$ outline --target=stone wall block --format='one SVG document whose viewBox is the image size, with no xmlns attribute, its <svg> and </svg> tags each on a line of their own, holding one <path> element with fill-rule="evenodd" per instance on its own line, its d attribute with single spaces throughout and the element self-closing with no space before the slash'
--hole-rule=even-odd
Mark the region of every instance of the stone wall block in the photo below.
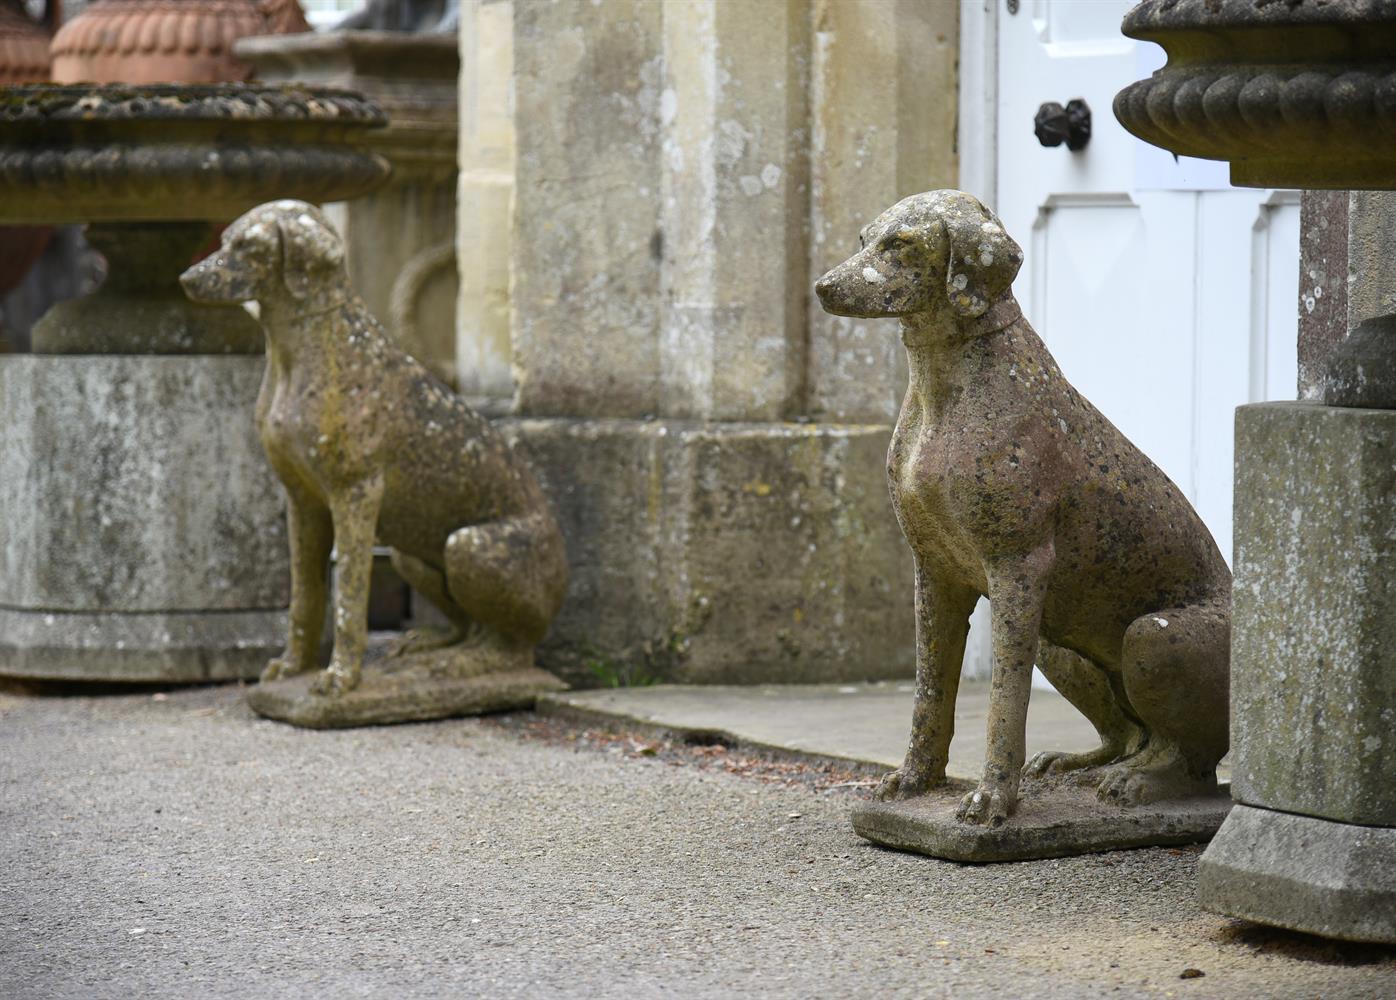
<svg viewBox="0 0 1396 1000">
<path fill-rule="evenodd" d="M 639 417 L 659 412 L 659 292 L 663 237 L 660 231 L 660 96 L 663 85 L 661 19 L 667 5 L 641 0 L 603 0 L 599 3 L 543 3 L 518 1 L 514 20 L 516 159 L 511 299 L 516 407 L 521 414 Z"/>
<path fill-rule="evenodd" d="M 914 193 L 957 185 L 957 159 L 954 144 L 957 110 L 958 4 L 924 4 L 913 0 L 814 0 L 811 81 L 811 172 L 809 265 L 804 287 L 809 303 L 808 413 L 822 420 L 893 423 L 906 383 L 905 355 L 894 328 L 884 321 L 848 319 L 824 313 L 812 296 L 813 281 L 856 251 L 859 231 L 892 203 Z"/>
<path fill-rule="evenodd" d="M 907 676 L 914 662 L 910 558 L 894 519 L 883 480 L 887 428 L 652 421 L 512 420 L 504 425 L 530 459 L 561 518 L 571 566 L 570 593 L 539 655 L 546 666 L 577 682 L 595 684 L 597 667 L 610 676 L 704 683 L 852 681 Z"/>
<path fill-rule="evenodd" d="M 665 415 L 697 419 L 774 420 L 802 412 L 805 342 L 808 139 L 807 91 L 809 16 L 804 0 L 783 0 L 757 5 L 700 0 L 664 6 L 665 87 L 660 99 L 663 130 L 664 309 L 661 348 Z"/>
<path fill-rule="evenodd" d="M 1241 407 L 1237 414 L 1236 547 L 1232 673 L 1233 796 L 1250 805 L 1358 824 L 1396 826 L 1396 801 L 1391 782 L 1396 766 L 1396 503 L 1396 411 L 1327 407 L 1306 403 L 1270 403 Z"/>
<path fill-rule="evenodd" d="M 469 0 L 461 5 L 460 146 L 459 153 L 457 253 L 460 296 L 458 301 L 456 331 L 457 387 L 478 408 L 491 414 L 511 408 L 514 394 L 510 324 L 510 284 L 515 157 L 513 83 L 514 53 L 514 3 L 510 0 Z"/>
</svg>

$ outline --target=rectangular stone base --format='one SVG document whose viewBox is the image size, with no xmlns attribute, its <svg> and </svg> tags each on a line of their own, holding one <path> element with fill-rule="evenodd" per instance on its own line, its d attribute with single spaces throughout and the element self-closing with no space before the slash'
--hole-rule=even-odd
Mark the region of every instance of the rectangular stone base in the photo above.
<svg viewBox="0 0 1396 1000">
<path fill-rule="evenodd" d="M 1001 827 L 979 827 L 959 821 L 954 812 L 964 794 L 976 787 L 970 782 L 952 782 L 915 799 L 864 803 L 853 810 L 852 823 L 857 834 L 879 845 L 955 861 L 975 863 L 1018 861 L 1068 856 L 1131 848 L 1205 842 L 1217 832 L 1233 803 L 1224 789 L 1214 796 L 1180 799 L 1126 809 L 1098 801 L 1093 788 L 1063 784 L 1025 792 L 1016 812 Z"/>
<path fill-rule="evenodd" d="M 0 675 L 37 680 L 127 683 L 195 683 L 255 678 L 283 645 L 287 629 L 285 610 L 146 612 L 53 612 L 0 607 Z"/>
<path fill-rule="evenodd" d="M 1198 874 L 1198 896 L 1203 907 L 1214 912 L 1295 930 L 1344 940 L 1396 944 L 1396 828 L 1363 826 L 1237 804 L 1200 860 Z"/>
<path fill-rule="evenodd" d="M 538 654 L 545 667 L 582 686 L 667 682 L 740 684 L 857 681 L 910 676 L 914 669 L 913 567 L 888 497 L 885 466 L 890 426 L 616 420 L 514 419 L 499 424 L 529 459 L 557 511 L 567 542 L 571 579 L 566 602 Z"/>
<path fill-rule="evenodd" d="M 502 655 L 467 646 L 458 646 L 396 658 L 386 656 L 384 648 L 371 649 L 359 685 L 346 693 L 318 694 L 313 687 L 324 672 L 317 670 L 255 686 L 246 695 L 248 706 L 262 716 L 302 727 L 321 729 L 400 723 L 532 708 L 538 695 L 566 689 L 566 685 L 551 674 L 533 665 L 528 653 Z"/>
</svg>

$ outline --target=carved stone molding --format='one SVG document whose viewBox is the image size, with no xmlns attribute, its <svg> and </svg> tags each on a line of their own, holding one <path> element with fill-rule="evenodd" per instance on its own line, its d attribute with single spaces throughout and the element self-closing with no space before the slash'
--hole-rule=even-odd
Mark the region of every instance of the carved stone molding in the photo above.
<svg viewBox="0 0 1396 1000">
<path fill-rule="evenodd" d="M 1260 187 L 1347 188 L 1396 188 L 1396 5 L 1386 0 L 1332 0 L 1326 3 L 1257 3 L 1252 0 L 1144 0 L 1126 16 L 1122 29 L 1130 37 L 1156 42 L 1168 52 L 1169 63 L 1150 78 L 1132 84 L 1116 95 L 1115 116 L 1134 135 L 1178 154 L 1231 161 L 1233 184 Z"/>
</svg>

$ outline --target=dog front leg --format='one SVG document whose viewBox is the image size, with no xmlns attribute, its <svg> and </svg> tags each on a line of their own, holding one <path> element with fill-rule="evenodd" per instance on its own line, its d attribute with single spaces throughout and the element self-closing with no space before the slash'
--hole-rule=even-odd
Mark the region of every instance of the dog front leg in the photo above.
<svg viewBox="0 0 1396 1000">
<path fill-rule="evenodd" d="M 968 629 L 968 621 L 979 595 L 975 591 L 932 574 L 918 562 L 916 576 L 917 676 L 910 741 L 902 767 L 884 777 L 876 793 L 882 799 L 909 798 L 923 793 L 929 788 L 944 782 L 954 724 L 954 710 Z"/>
<path fill-rule="evenodd" d="M 359 683 L 367 633 L 367 611 L 372 562 L 372 552 L 383 489 L 382 476 L 378 475 L 356 482 L 331 494 L 331 502 L 337 557 L 334 626 L 334 648 L 330 666 L 317 680 L 314 689 L 317 693 L 330 694 L 351 690 Z"/>
<path fill-rule="evenodd" d="M 991 610 L 991 642 L 993 655 L 985 766 L 978 788 L 964 797 L 957 810 L 957 817 L 964 822 L 989 826 L 1000 826 L 1015 810 L 1025 754 L 1025 730 L 1033 667 L 1038 647 L 1047 582 L 1053 559 L 1053 548 L 1048 542 L 1025 557 L 994 560 L 987 572 Z"/>
<path fill-rule="evenodd" d="M 286 648 L 282 655 L 268 664 L 260 678 L 264 682 L 298 674 L 315 667 L 324 622 L 327 588 L 328 563 L 333 541 L 333 532 L 330 511 L 306 491 L 287 487 L 287 520 L 291 561 L 291 597 Z"/>
</svg>

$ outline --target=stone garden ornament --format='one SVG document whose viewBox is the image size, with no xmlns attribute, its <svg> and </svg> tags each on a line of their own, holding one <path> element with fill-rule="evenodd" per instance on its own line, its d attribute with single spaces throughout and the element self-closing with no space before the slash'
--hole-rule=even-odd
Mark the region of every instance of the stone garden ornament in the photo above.
<svg viewBox="0 0 1396 1000">
<path fill-rule="evenodd" d="M 1231 575 L 1209 532 L 1175 484 L 1069 384 L 1009 290 L 1024 255 L 994 214 L 968 193 L 945 190 L 912 196 L 891 207 L 861 232 L 862 250 L 821 278 L 815 289 L 826 311 L 852 317 L 898 317 L 909 360 L 910 382 L 889 451 L 887 468 L 893 505 L 916 562 L 917 678 L 910 743 L 903 765 L 883 780 L 874 803 L 854 813 L 857 832 L 880 843 L 963 860 L 1001 860 L 1204 839 L 1220 825 L 1228 804 L 1217 788 L 1216 765 L 1227 749 Z M 991 601 L 993 672 L 984 773 L 973 789 L 954 789 L 945 778 L 969 616 L 981 594 Z M 1047 752 L 1025 761 L 1025 725 L 1034 663 L 1100 733 L 1100 748 L 1081 754 Z"/>
<path fill-rule="evenodd" d="M 258 302 L 267 342 L 267 365 L 257 408 L 258 434 L 287 494 L 292 573 L 290 628 L 285 652 L 267 667 L 248 701 L 262 714 L 316 727 L 422 719 L 531 704 L 533 695 L 562 685 L 533 664 L 533 652 L 562 602 L 568 577 L 563 540 L 537 480 L 492 425 L 414 359 L 396 348 L 347 283 L 343 242 L 321 213 L 308 203 L 286 200 L 263 205 L 238 218 L 225 232 L 220 250 L 185 272 L 182 282 L 191 299 L 208 303 Z M 368 589 L 374 539 L 391 547 L 394 565 L 451 623 L 445 633 L 410 632 L 369 670 L 364 672 Z M 315 673 L 327 602 L 327 569 L 333 544 L 336 552 L 333 653 L 328 669 Z"/>
</svg>

